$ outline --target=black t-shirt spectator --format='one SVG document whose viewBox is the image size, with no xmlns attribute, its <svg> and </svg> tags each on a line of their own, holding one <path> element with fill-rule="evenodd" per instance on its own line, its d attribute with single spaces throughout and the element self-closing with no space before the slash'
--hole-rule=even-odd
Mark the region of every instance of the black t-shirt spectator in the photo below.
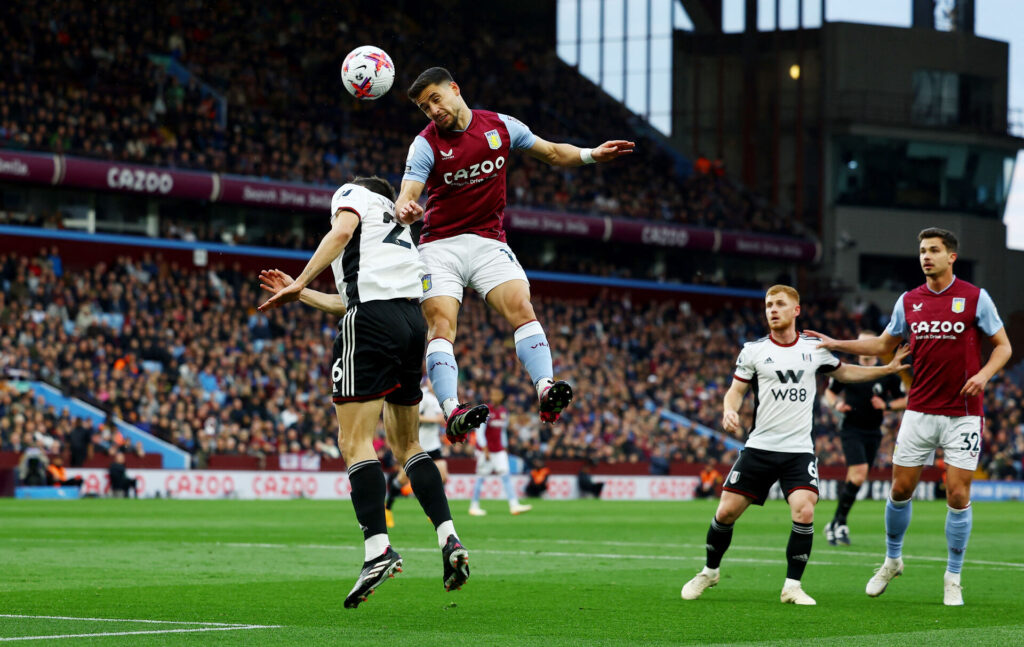
<svg viewBox="0 0 1024 647">
<path fill-rule="evenodd" d="M 879 380 L 857 383 L 843 383 L 830 378 L 828 390 L 836 394 L 844 394 L 844 401 L 852 408 L 844 416 L 842 425 L 843 429 L 878 430 L 883 422 L 884 410 L 876 409 L 871 402 L 873 396 L 878 396 L 886 402 L 903 396 L 901 379 L 895 375 L 889 375 Z"/>
</svg>

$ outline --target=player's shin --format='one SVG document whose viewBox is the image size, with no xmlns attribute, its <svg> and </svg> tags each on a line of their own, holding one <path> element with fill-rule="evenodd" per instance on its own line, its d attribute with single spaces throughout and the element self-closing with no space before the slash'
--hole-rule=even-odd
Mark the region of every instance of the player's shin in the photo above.
<svg viewBox="0 0 1024 647">
<path fill-rule="evenodd" d="M 510 507 L 511 506 L 515 506 L 519 504 L 519 501 L 511 481 L 511 476 L 507 473 L 500 476 Z"/>
<path fill-rule="evenodd" d="M 474 482 L 474 484 L 471 501 L 471 507 L 475 508 L 479 507 L 479 502 L 481 494 L 484 478 L 481 476 L 477 476 Z"/>
<path fill-rule="evenodd" d="M 438 535 L 439 546 L 443 548 L 450 535 L 456 535 L 447 498 L 441 478 L 440 472 L 428 454 L 421 452 L 409 458 L 405 465 L 406 473 L 412 486 L 413 492 L 425 513 L 433 524 Z"/>
<path fill-rule="evenodd" d="M 910 499 L 903 501 L 895 501 L 890 497 L 886 505 L 885 514 L 887 557 L 894 560 L 901 558 L 904 536 L 910 524 L 912 513 L 912 503 Z"/>
<path fill-rule="evenodd" d="M 848 514 L 854 503 L 861 486 L 846 480 L 839 494 L 837 508 L 834 519 L 836 525 L 846 525 Z"/>
<path fill-rule="evenodd" d="M 379 557 L 387 549 L 389 542 L 386 528 L 385 505 L 386 480 L 379 461 L 375 460 L 364 460 L 349 466 L 348 473 L 351 490 L 351 498 L 357 520 L 363 530 L 365 546 L 365 562 Z"/>
<path fill-rule="evenodd" d="M 734 524 L 725 524 L 720 522 L 713 518 L 707 534 L 706 545 L 707 557 L 706 568 L 711 569 L 719 569 L 723 557 L 731 542 Z"/>
<path fill-rule="evenodd" d="M 428 343 L 426 351 L 426 361 L 427 373 L 432 384 L 435 395 L 441 405 L 446 420 L 458 405 L 458 368 L 454 353 L 453 343 L 443 338 L 434 338 Z"/>
<path fill-rule="evenodd" d="M 553 366 L 550 349 L 544 330 L 539 321 L 531 321 L 516 329 L 514 335 L 517 356 L 530 376 L 539 393 L 543 387 L 548 386 L 553 376 Z"/>
<path fill-rule="evenodd" d="M 964 559 L 964 555 L 972 528 L 972 509 L 969 503 L 965 509 L 948 508 L 945 526 L 945 531 L 948 547 L 947 575 L 955 575 L 958 583 Z"/>
<path fill-rule="evenodd" d="M 794 521 L 792 525 L 791 534 L 786 548 L 787 564 L 787 580 L 800 580 L 809 560 L 813 542 L 813 523 L 802 523 Z"/>
</svg>

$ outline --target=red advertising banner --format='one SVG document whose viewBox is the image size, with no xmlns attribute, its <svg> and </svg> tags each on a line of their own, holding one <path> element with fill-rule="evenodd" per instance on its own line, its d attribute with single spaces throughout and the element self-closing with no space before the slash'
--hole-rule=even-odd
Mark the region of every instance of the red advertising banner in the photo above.
<svg viewBox="0 0 1024 647">
<path fill-rule="evenodd" d="M 685 226 L 676 224 L 641 221 L 613 220 L 613 228 L 611 237 L 613 241 L 656 246 L 685 248 L 694 250 L 715 251 L 716 245 L 716 232 L 712 230 Z"/>
<path fill-rule="evenodd" d="M 815 262 L 820 260 L 821 252 L 820 244 L 812 241 L 795 238 L 734 232 L 722 232 L 719 251 L 724 253 L 783 259 L 799 261 L 810 261 Z"/>
<path fill-rule="evenodd" d="M 166 169 L 155 167 L 116 163 L 78 158 L 63 157 L 64 169 L 61 184 L 78 187 L 171 197 L 184 199 L 209 201 L 217 198 L 217 182 L 214 174 Z"/>
<path fill-rule="evenodd" d="M 609 219 L 600 217 L 529 209 L 511 208 L 505 210 L 504 223 L 506 230 L 511 231 L 538 234 L 545 234 L 603 240 L 607 241 L 611 230 Z"/>
<path fill-rule="evenodd" d="M 330 189 L 304 185 L 271 182 L 236 176 L 220 176 L 221 189 L 218 200 L 222 202 L 260 207 L 322 211 L 329 216 L 334 189 Z"/>
<path fill-rule="evenodd" d="M 48 155 L 24 153 L 0 149 L 0 181 L 11 181 L 56 184 L 58 179 L 58 168 L 55 155 Z"/>
<path fill-rule="evenodd" d="M 54 155 L 0 150 L 0 181 L 30 182 L 194 200 L 221 202 L 265 208 L 329 212 L 334 189 L 308 185 L 266 181 L 246 177 L 195 172 Z M 820 260 L 820 243 L 800 238 L 751 233 L 725 232 L 671 223 L 614 219 L 606 216 L 583 215 L 534 209 L 508 208 L 503 222 L 508 231 L 704 251 L 808 262 Z"/>
</svg>

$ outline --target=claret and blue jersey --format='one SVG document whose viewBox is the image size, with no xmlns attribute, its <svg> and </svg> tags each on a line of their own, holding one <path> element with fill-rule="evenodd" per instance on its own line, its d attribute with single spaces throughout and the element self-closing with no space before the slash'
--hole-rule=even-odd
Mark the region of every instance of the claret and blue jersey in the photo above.
<svg viewBox="0 0 1024 647">
<path fill-rule="evenodd" d="M 928 414 L 954 416 L 983 416 L 983 398 L 981 394 L 969 397 L 959 394 L 966 381 L 981 369 L 981 352 L 979 331 L 990 337 L 1004 327 L 993 302 L 986 291 L 955 277 L 950 285 L 940 292 L 934 292 L 925 284 L 905 293 L 897 300 L 886 333 L 910 341 L 913 358 L 914 379 L 908 396 L 908 410 Z"/>
<path fill-rule="evenodd" d="M 424 183 L 428 192 L 421 243 L 469 233 L 504 242 L 506 237 L 502 222 L 506 203 L 506 166 L 511 150 L 532 148 L 537 138 L 525 124 L 509 116 L 485 110 L 472 110 L 469 126 L 463 131 L 449 131 L 439 128 L 432 122 L 417 136 L 410 147 L 403 179 Z"/>
</svg>

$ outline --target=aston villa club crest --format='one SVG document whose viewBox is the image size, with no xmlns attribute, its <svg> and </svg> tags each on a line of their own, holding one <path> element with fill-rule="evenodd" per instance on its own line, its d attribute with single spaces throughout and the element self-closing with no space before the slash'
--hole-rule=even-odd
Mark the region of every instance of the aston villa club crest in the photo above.
<svg viewBox="0 0 1024 647">
<path fill-rule="evenodd" d="M 431 278 L 432 274 L 427 274 L 422 277 L 422 286 L 423 292 L 429 292 L 432 286 Z"/>
<path fill-rule="evenodd" d="M 966 299 L 964 298 L 953 298 L 951 307 L 953 312 L 958 314 L 964 312 Z"/>
<path fill-rule="evenodd" d="M 484 133 L 490 148 L 493 149 L 499 149 L 501 146 L 501 139 L 499 134 L 497 130 L 491 130 Z"/>
</svg>

